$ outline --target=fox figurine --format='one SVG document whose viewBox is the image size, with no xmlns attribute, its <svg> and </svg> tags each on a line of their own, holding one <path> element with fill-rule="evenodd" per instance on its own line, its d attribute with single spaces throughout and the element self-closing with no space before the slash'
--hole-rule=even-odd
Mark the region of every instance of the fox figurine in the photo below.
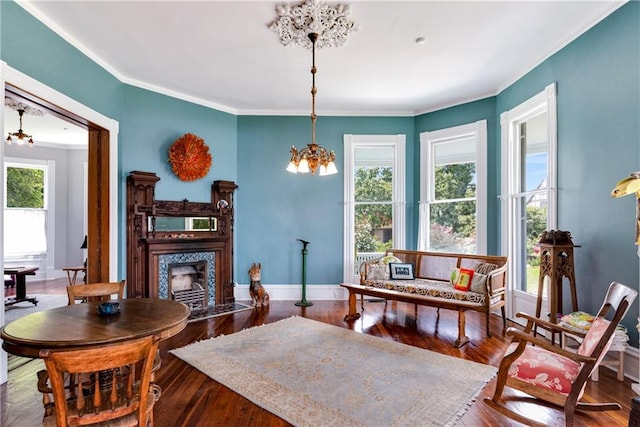
<svg viewBox="0 0 640 427">
<path fill-rule="evenodd" d="M 252 300 L 252 305 L 255 307 L 263 307 L 268 305 L 269 301 L 269 296 L 265 289 L 261 283 L 261 263 L 253 263 L 251 267 L 248 272 L 250 279 L 250 287 L 249 289 Z"/>
</svg>

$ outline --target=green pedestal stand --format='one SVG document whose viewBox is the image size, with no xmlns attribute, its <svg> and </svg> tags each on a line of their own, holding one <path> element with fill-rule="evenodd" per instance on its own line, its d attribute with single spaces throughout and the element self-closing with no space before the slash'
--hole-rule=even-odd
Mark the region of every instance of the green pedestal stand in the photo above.
<svg viewBox="0 0 640 427">
<path fill-rule="evenodd" d="M 310 242 L 300 239 L 296 239 L 301 242 L 302 242 L 303 246 L 302 251 L 302 296 L 301 301 L 296 302 L 294 305 L 302 307 L 312 306 L 314 304 L 306 300 L 306 264 L 307 246 Z"/>
</svg>

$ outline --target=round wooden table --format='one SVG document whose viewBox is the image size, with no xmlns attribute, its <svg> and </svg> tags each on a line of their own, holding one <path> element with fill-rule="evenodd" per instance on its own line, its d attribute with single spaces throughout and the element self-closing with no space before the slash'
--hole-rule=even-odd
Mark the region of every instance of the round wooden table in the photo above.
<svg viewBox="0 0 640 427">
<path fill-rule="evenodd" d="M 67 350 L 91 347 L 107 347 L 111 344 L 152 335 L 157 336 L 160 340 L 168 338 L 180 332 L 186 325 L 190 310 L 186 305 L 172 300 L 143 298 L 129 298 L 131 299 L 113 300 L 120 303 L 120 313 L 112 316 L 104 317 L 98 315 L 98 302 L 81 303 L 38 312 L 16 319 L 3 327 L 0 334 L 3 341 L 2 347 L 9 353 L 30 358 L 39 358 L 41 350 Z"/>
</svg>

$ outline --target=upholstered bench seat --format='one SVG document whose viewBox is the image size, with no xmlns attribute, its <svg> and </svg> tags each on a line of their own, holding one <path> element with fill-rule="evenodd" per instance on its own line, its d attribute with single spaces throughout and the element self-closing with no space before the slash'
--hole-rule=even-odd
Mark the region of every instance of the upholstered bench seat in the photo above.
<svg viewBox="0 0 640 427">
<path fill-rule="evenodd" d="M 450 282 L 444 282 L 417 278 L 409 281 L 405 280 L 366 280 L 365 285 L 383 289 L 394 290 L 400 292 L 413 293 L 429 297 L 454 300 L 479 305 L 484 305 L 485 295 L 471 291 L 463 291 L 457 290 L 452 286 Z"/>
</svg>

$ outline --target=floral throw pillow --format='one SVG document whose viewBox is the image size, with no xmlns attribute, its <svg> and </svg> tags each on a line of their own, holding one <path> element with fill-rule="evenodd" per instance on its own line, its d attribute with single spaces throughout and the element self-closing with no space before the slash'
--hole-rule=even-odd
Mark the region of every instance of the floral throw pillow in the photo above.
<svg viewBox="0 0 640 427">
<path fill-rule="evenodd" d="M 455 281 L 453 285 L 455 289 L 463 291 L 468 291 L 472 283 L 473 277 L 475 272 L 473 270 L 465 268 L 460 268 Z"/>
</svg>

